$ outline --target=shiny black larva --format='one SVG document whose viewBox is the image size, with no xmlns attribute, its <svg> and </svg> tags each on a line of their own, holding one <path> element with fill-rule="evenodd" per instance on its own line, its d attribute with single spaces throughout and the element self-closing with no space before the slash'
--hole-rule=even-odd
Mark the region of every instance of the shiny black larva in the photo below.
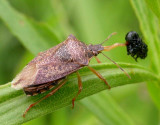
<svg viewBox="0 0 160 125">
<path fill-rule="evenodd" d="M 130 55 L 137 61 L 137 58 L 145 59 L 147 57 L 148 47 L 143 41 L 140 37 L 138 33 L 134 31 L 131 31 L 127 33 L 125 39 L 126 40 L 127 54 Z"/>
</svg>

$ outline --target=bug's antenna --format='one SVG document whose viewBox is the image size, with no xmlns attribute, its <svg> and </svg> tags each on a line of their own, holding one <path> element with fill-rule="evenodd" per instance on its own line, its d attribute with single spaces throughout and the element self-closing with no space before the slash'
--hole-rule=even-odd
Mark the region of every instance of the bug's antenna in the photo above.
<svg viewBox="0 0 160 125">
<path fill-rule="evenodd" d="M 116 34 L 118 33 L 114 32 L 108 36 L 100 45 L 105 44 L 103 43 L 107 41 L 107 40 L 111 38 L 111 36 L 115 35 Z"/>
<path fill-rule="evenodd" d="M 102 54 L 112 62 L 121 70 L 125 73 L 127 77 L 131 79 L 130 75 L 122 68 L 114 61 L 103 53 L 101 51 Z"/>
</svg>

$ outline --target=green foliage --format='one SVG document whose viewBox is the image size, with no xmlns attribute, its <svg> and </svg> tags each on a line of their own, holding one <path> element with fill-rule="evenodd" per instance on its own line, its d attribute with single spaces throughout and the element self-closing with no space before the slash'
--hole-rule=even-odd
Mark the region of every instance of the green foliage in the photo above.
<svg viewBox="0 0 160 125">
<path fill-rule="evenodd" d="M 0 103 L 0 107 L 1 115 L 0 119 L 1 123 L 5 124 L 7 120 L 7 124 L 19 124 L 34 118 L 54 111 L 58 109 L 71 104 L 71 101 L 77 92 L 77 86 L 74 81 L 77 81 L 76 75 L 72 74 L 68 79 L 68 81 L 65 86 L 61 88 L 58 92 L 49 98 L 44 101 L 43 101 L 29 111 L 25 119 L 22 116 L 23 112 L 22 111 L 27 108 L 28 105 L 31 104 L 46 94 L 42 94 L 34 97 L 26 97 L 26 95 L 21 91 L 17 91 L 13 89 L 10 87 L 10 83 L 3 86 L 1 86 L 1 93 L 0 100 L 4 101 Z M 149 71 L 142 67 L 134 65 L 126 64 L 121 64 L 124 68 L 130 75 L 133 79 L 128 79 L 128 77 L 124 75 L 124 73 L 119 70 L 114 64 L 102 64 L 100 65 L 93 65 L 92 67 L 99 71 L 107 80 L 112 88 L 118 86 L 120 86 L 126 84 L 139 83 L 144 81 L 148 81 L 157 80 L 159 79 L 153 74 Z M 93 94 L 103 90 L 107 88 L 107 86 L 86 68 L 83 68 L 80 72 L 81 76 L 83 80 L 83 90 L 81 94 L 79 95 L 78 99 L 81 99 L 85 97 Z M 118 111 L 121 114 L 123 113 L 119 111 L 114 107 L 110 108 L 116 110 L 115 115 Z M 119 118 L 125 119 L 123 115 Z M 110 114 L 109 110 L 106 114 Z M 123 119 L 120 123 L 122 124 Z"/>
<path fill-rule="evenodd" d="M 33 97 L 26 97 L 22 90 L 18 91 L 15 90 L 10 87 L 10 83 L 0 86 L 0 124 L 20 124 L 25 123 L 26 125 L 31 124 L 54 124 L 58 125 L 65 124 L 73 125 L 78 124 L 113 124 L 121 125 L 125 123 L 128 125 L 139 124 L 143 125 L 158 124 L 158 115 L 159 111 L 156 109 L 147 95 L 143 93 L 147 88 L 141 88 L 140 84 L 135 85 L 136 87 L 131 86 L 130 84 L 146 82 L 150 94 L 157 107 L 160 108 L 160 87 L 159 82 L 160 66 L 160 47 L 159 27 L 160 17 L 160 9 L 158 0 L 151 1 L 149 0 L 131 0 L 131 4 L 127 1 L 116 0 L 108 1 L 77 0 L 76 2 L 72 0 L 57 1 L 49 0 L 45 1 L 41 0 L 22 0 L 24 1 L 14 0 L 10 1 L 4 0 L 0 0 L 0 22 L 0 33 L 0 57 L 1 63 L 0 80 L 4 81 L 11 80 L 13 74 L 15 74 L 26 65 L 31 58 L 39 52 L 47 49 L 52 46 L 57 45 L 60 41 L 65 39 L 71 33 L 77 36 L 81 40 L 89 44 L 89 43 L 96 44 L 103 40 L 111 33 L 116 31 L 119 34 L 111 38 L 112 42 L 105 44 L 110 44 L 121 41 L 124 42 L 124 35 L 131 30 L 141 31 L 144 37 L 144 41 L 148 44 L 149 50 L 148 58 L 142 61 L 138 60 L 140 65 L 144 67 L 131 63 L 136 63 L 135 61 L 126 55 L 126 48 L 119 48 L 106 54 L 110 56 L 116 61 L 128 63 L 118 63 L 131 75 L 132 79 L 128 79 L 115 65 L 107 63 L 95 65 L 94 59 L 91 63 L 91 66 L 101 73 L 107 80 L 113 89 L 104 93 L 97 93 L 108 88 L 107 86 L 86 68 L 80 69 L 80 74 L 82 78 L 83 86 L 83 90 L 77 99 L 80 103 L 80 106 L 75 105 L 74 111 L 71 111 L 71 101 L 78 91 L 76 74 L 73 74 L 68 77 L 68 81 L 57 93 L 38 104 L 27 113 L 26 118 L 22 118 L 22 114 L 29 105 L 42 97 L 46 95 L 46 93 Z M 105 57 L 99 56 L 102 61 L 106 61 Z M 27 123 L 24 122 L 34 119 L 35 120 Z M 37 117 L 45 115 L 44 117 L 36 119 Z M 46 115 L 52 112 L 55 113 L 52 115 Z M 61 109 L 65 107 L 69 105 L 69 108 Z M 138 21 L 140 25 L 140 30 L 138 26 Z M 135 11 L 136 16 L 134 15 L 133 10 Z M 24 48 L 27 48 L 26 53 Z"/>
<path fill-rule="evenodd" d="M 158 0 L 150 1 L 152 0 L 146 0 L 147 5 L 148 3 L 149 8 L 153 9 L 152 10 L 156 15 L 160 22 L 160 6 L 159 8 L 160 4 L 160 1 Z"/>
<path fill-rule="evenodd" d="M 25 47 L 33 53 L 36 54 L 41 51 L 43 51 L 49 48 L 49 47 L 54 45 L 52 41 L 58 41 L 57 37 L 55 35 L 51 29 L 45 25 L 43 24 L 37 23 L 34 21 L 19 13 L 11 7 L 7 1 L 0 1 L 0 12 L 1 18 L 6 24 L 11 31 L 22 43 Z"/>
<path fill-rule="evenodd" d="M 111 97 L 112 96 L 110 96 L 105 93 L 102 93 L 98 94 L 94 95 L 96 96 L 91 96 L 85 99 L 84 99 L 81 101 L 80 102 L 98 117 L 99 117 L 100 120 L 105 124 L 114 125 L 118 124 L 119 125 L 124 125 L 124 123 L 128 125 L 134 125 L 134 124 L 133 120 L 129 117 L 128 116 L 125 111 L 122 110 L 119 106 Z M 101 112 L 102 110 L 103 112 L 103 113 Z"/>
<path fill-rule="evenodd" d="M 158 14 L 160 11 L 160 9 L 158 5 L 160 4 L 159 1 L 149 2 L 151 1 L 147 0 L 148 6 L 154 10 L 152 11 L 148 9 L 146 4 L 145 1 L 132 0 L 132 3 L 139 20 L 140 24 L 140 28 L 141 28 L 144 35 L 145 39 L 147 42 L 150 48 L 148 49 L 150 50 L 151 66 L 154 73 L 160 74 L 160 53 L 160 39 L 159 24 L 158 19 L 160 15 Z M 150 94 L 158 108 L 160 109 L 160 84 L 155 82 L 148 82 L 148 87 Z M 153 13 L 154 11 L 155 12 L 157 12 L 155 16 Z"/>
</svg>

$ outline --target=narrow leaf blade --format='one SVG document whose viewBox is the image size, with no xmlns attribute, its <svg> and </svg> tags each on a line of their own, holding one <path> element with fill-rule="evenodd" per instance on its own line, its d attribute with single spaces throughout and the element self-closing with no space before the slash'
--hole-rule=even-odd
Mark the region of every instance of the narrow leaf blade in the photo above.
<svg viewBox="0 0 160 125">
<path fill-rule="evenodd" d="M 152 70 L 158 74 L 160 74 L 160 53 L 160 42 L 159 26 L 158 19 L 150 9 L 147 5 L 145 1 L 145 0 L 140 1 L 138 0 L 131 0 L 131 2 L 138 18 L 140 23 L 140 26 L 145 38 L 148 43 L 149 50 L 149 54 L 151 59 L 150 63 Z M 150 83 L 148 83 L 148 89 L 153 100 L 158 107 L 159 109 L 160 101 L 160 92 L 159 94 L 160 89 L 160 85 L 158 83 L 152 82 Z M 159 4 L 159 2 L 157 1 L 155 1 L 152 3 L 154 6 L 158 6 Z M 151 4 L 148 0 L 146 0 L 148 4 Z M 154 10 L 155 11 L 157 10 L 159 14 L 159 9 L 158 11 L 155 7 Z"/>
<path fill-rule="evenodd" d="M 77 79 L 75 74 L 74 74 L 70 76 L 69 76 L 67 84 L 62 87 L 57 93 L 38 104 L 27 113 L 26 118 L 23 118 L 22 115 L 26 108 L 31 104 L 45 95 L 46 93 L 38 95 L 34 97 L 28 97 L 20 91 L 12 90 L 14 89 L 10 88 L 10 84 L 5 85 L 0 87 L 1 94 L 0 95 L 0 101 L 1 99 L 0 108 L 0 120 L 2 124 L 20 124 L 40 116 L 53 112 L 58 109 L 66 106 L 71 105 L 71 101 L 72 99 L 76 94 L 78 90 L 78 87 L 76 83 Z M 151 81 L 155 80 L 155 81 L 159 80 L 156 75 L 147 70 L 146 69 L 136 65 L 124 64 L 120 64 L 130 75 L 132 79 L 130 79 L 121 71 L 113 64 L 102 64 L 100 65 L 92 65 L 92 67 L 99 71 L 106 79 L 112 88 L 115 87 L 128 84 L 138 83 L 146 81 Z M 107 89 L 107 87 L 105 83 L 104 83 L 88 70 L 88 68 L 84 68 L 80 70 L 80 74 L 82 78 L 83 85 L 83 89 L 82 93 L 78 96 L 77 100 L 83 98 L 101 91 Z"/>
<path fill-rule="evenodd" d="M 41 24 L 34 21 L 28 18 L 24 15 L 15 10 L 7 1 L 3 0 L 1 1 L 0 2 L 0 17 L 3 21 L 8 27 L 13 34 L 13 35 L 17 37 L 24 46 L 33 53 L 36 54 L 41 51 L 43 51 L 54 45 L 58 43 L 59 40 L 58 39 L 51 29 L 46 26 L 45 24 Z"/>
<path fill-rule="evenodd" d="M 120 106 L 113 100 L 115 99 L 112 99 L 110 95 L 106 95 L 108 94 L 106 93 L 102 92 L 104 93 L 97 94 L 84 99 L 79 102 L 83 105 L 97 116 L 100 120 L 102 122 L 105 124 L 112 125 L 124 125 L 124 123 L 128 125 L 134 125 L 133 121 L 132 121 L 126 113 L 127 112 L 124 112 Z"/>
</svg>

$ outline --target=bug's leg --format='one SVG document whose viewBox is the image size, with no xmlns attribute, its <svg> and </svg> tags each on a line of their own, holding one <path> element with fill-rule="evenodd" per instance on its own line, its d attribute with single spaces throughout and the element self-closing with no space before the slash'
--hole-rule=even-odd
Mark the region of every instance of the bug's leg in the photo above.
<svg viewBox="0 0 160 125">
<path fill-rule="evenodd" d="M 54 89 L 49 93 L 45 96 L 36 102 L 30 105 L 29 106 L 25 111 L 23 115 L 24 118 L 26 114 L 33 106 L 34 106 L 43 100 L 47 98 L 52 95 L 63 86 L 66 82 L 66 80 L 64 80 L 58 87 Z"/>
<path fill-rule="evenodd" d="M 89 66 L 87 67 L 98 77 L 105 82 L 105 83 L 108 87 L 110 89 L 111 88 L 107 81 L 105 80 L 101 74 L 91 67 Z"/>
<path fill-rule="evenodd" d="M 99 58 L 95 56 L 96 61 L 99 63 L 100 63 L 102 62 L 98 59 Z"/>
<path fill-rule="evenodd" d="M 76 95 L 72 100 L 72 108 L 74 108 L 74 101 L 75 101 L 77 96 L 79 95 L 82 90 L 82 82 L 80 77 L 79 72 L 75 72 L 77 73 L 78 81 L 78 89 L 79 89 L 77 94 Z"/>
</svg>

